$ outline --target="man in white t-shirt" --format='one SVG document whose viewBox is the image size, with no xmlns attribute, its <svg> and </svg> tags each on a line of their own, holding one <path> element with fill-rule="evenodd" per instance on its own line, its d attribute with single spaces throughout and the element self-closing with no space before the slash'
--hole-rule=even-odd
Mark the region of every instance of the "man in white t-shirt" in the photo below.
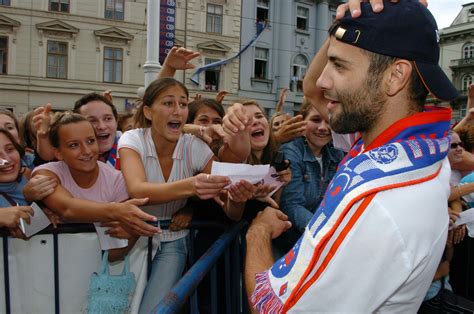
<svg viewBox="0 0 474 314">
<path fill-rule="evenodd" d="M 341 163 L 337 172 L 326 193 L 325 197 L 302 236 L 286 256 L 275 262 L 271 252 L 271 240 L 289 228 L 290 224 L 283 212 L 268 207 L 254 219 L 247 234 L 247 249 L 245 274 L 247 291 L 255 308 L 263 313 L 296 312 L 416 312 L 433 278 L 445 245 L 448 226 L 447 200 L 449 193 L 449 165 L 446 158 L 449 148 L 448 132 L 450 123 L 451 110 L 423 108 L 429 90 L 437 98 L 448 100 L 457 97 L 457 92 L 438 65 L 439 49 L 436 23 L 429 11 L 416 0 L 404 0 L 397 4 L 386 1 L 383 12 L 374 13 L 368 3 L 361 3 L 361 17 L 355 18 L 347 15 L 331 27 L 329 39 L 315 58 L 305 81 L 305 94 L 310 101 L 325 107 L 331 127 L 335 132 L 344 134 L 359 132 L 361 136 Z"/>
</svg>

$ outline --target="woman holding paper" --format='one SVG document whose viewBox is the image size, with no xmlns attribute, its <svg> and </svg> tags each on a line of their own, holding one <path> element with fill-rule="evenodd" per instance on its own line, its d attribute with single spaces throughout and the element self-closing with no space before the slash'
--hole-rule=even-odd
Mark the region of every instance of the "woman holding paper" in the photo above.
<svg viewBox="0 0 474 314">
<path fill-rule="evenodd" d="M 272 163 L 278 151 L 278 145 L 274 140 L 271 135 L 269 122 L 264 110 L 254 99 L 240 103 L 236 103 L 231 106 L 223 120 L 223 127 L 225 132 L 231 136 L 237 136 L 242 133 L 248 133 L 250 139 L 247 143 L 250 147 L 250 154 L 245 163 L 252 165 L 262 165 Z M 274 194 L 275 186 L 271 185 L 259 185 L 253 194 L 251 202 L 245 206 L 245 211 L 242 209 L 240 213 L 236 213 L 235 216 L 239 215 L 249 221 L 253 219 L 258 212 L 268 205 L 278 208 L 280 189 Z M 281 182 L 285 185 L 291 180 L 291 172 L 289 168 L 277 173 L 277 180 Z"/>
<path fill-rule="evenodd" d="M 214 199 L 225 206 L 218 197 L 230 181 L 227 177 L 210 175 L 212 161 L 217 160 L 207 144 L 195 136 L 182 133 L 188 116 L 188 91 L 184 85 L 172 78 L 162 78 L 156 80 L 149 85 L 144 94 L 143 101 L 136 114 L 136 129 L 124 133 L 119 142 L 119 152 L 122 163 L 122 169 L 129 193 L 134 197 L 149 197 L 149 205 L 143 208 L 156 216 L 161 220 L 171 220 L 173 227 L 189 197 L 197 196 L 201 199 Z M 188 230 L 175 230 L 177 231 L 165 230 L 160 234 L 161 246 L 154 257 L 152 272 L 141 304 L 140 313 L 149 313 L 180 277 L 184 269 L 188 251 L 187 244 Z M 240 200 L 233 196 L 233 201 L 228 199 L 227 207 Z"/>
</svg>

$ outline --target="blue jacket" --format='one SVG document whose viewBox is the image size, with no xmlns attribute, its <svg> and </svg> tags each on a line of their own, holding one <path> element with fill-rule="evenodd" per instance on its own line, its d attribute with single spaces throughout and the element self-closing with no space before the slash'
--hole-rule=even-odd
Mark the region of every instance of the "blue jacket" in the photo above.
<svg viewBox="0 0 474 314">
<path fill-rule="evenodd" d="M 331 142 L 322 149 L 322 158 L 323 170 L 320 166 L 304 137 L 299 137 L 281 146 L 280 150 L 284 153 L 284 157 L 291 162 L 290 166 L 292 173 L 292 178 L 288 185 L 283 189 L 280 202 L 280 207 L 288 216 L 293 225 L 301 235 L 322 200 L 327 187 L 329 183 L 335 174 L 339 163 L 344 156 L 343 152 L 333 147 Z"/>
</svg>

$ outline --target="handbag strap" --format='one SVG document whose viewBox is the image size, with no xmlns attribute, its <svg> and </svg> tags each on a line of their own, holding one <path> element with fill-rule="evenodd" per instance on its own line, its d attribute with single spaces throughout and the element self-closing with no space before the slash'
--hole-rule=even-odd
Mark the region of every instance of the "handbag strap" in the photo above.
<svg viewBox="0 0 474 314">
<path fill-rule="evenodd" d="M 103 274 L 108 275 L 109 273 L 108 255 L 108 251 L 107 250 L 103 252 L 102 257 L 100 272 L 100 274 Z"/>
<path fill-rule="evenodd" d="M 101 274 L 109 275 L 109 271 L 108 254 L 108 250 L 104 251 L 103 252 L 101 264 L 100 273 Z M 125 275 L 130 273 L 129 259 L 129 255 L 128 254 L 125 256 L 124 263 L 124 267 L 122 273 L 122 275 Z"/>
<path fill-rule="evenodd" d="M 13 200 L 9 195 L 4 192 L 0 191 L 0 194 L 13 206 L 18 206 L 18 203 Z"/>
<path fill-rule="evenodd" d="M 129 261 L 129 257 L 128 253 L 125 257 L 124 264 L 124 268 L 122 274 L 122 275 L 126 275 L 130 273 Z"/>
</svg>

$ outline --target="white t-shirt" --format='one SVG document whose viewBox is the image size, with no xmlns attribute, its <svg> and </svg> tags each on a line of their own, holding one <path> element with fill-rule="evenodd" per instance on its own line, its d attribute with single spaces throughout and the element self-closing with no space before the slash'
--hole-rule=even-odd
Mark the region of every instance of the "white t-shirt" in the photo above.
<svg viewBox="0 0 474 314">
<path fill-rule="evenodd" d="M 171 172 L 167 182 L 164 179 L 156 150 L 151 134 L 151 128 L 141 129 L 129 130 L 120 137 L 118 148 L 128 148 L 137 152 L 140 156 L 144 167 L 148 182 L 164 183 L 177 181 L 191 177 L 201 172 L 214 155 L 207 144 L 198 138 L 188 134 L 181 135 L 177 143 L 173 153 L 173 163 Z M 157 216 L 159 220 L 168 220 L 172 218 L 172 215 L 186 204 L 187 199 L 179 199 L 168 203 L 143 206 L 143 210 L 153 215 Z M 172 232 L 168 230 L 163 230 L 161 237 L 161 241 L 170 241 L 179 239 L 187 235 L 187 230 Z"/>
<path fill-rule="evenodd" d="M 318 279 L 302 296 L 289 312 L 295 313 L 308 312 L 383 312 L 416 313 L 431 283 L 445 247 L 448 228 L 447 200 L 450 192 L 449 185 L 450 169 L 449 162 L 445 159 L 439 176 L 432 180 L 419 184 L 380 192 L 376 195 L 352 229 L 348 234 L 326 268 Z M 352 206 L 357 207 L 361 205 L 361 201 Z"/>
</svg>

